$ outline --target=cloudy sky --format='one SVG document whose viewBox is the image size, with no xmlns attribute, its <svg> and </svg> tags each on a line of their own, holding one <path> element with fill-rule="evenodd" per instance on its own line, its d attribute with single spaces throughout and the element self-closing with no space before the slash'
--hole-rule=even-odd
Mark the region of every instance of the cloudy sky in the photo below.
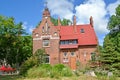
<svg viewBox="0 0 120 80">
<path fill-rule="evenodd" d="M 16 23 L 21 22 L 23 22 L 23 26 L 26 31 L 31 34 L 31 32 L 39 22 L 40 21 L 42 17 L 42 13 L 44 9 L 45 5 L 45 2 L 47 1 L 48 3 L 47 5 L 51 13 L 51 16 L 56 17 L 58 17 L 58 15 L 61 19 L 66 18 L 71 20 L 72 22 L 73 15 L 76 15 L 77 17 L 77 24 L 88 24 L 90 16 L 93 16 L 94 24 L 94 28 L 98 37 L 99 41 L 99 44 L 103 45 L 103 40 L 105 36 L 109 31 L 106 29 L 108 21 L 109 21 L 110 16 L 115 14 L 115 8 L 120 4 L 120 0 L 16 0 L 0 0 L 0 15 L 9 16 L 11 16 L 15 18 Z"/>
</svg>

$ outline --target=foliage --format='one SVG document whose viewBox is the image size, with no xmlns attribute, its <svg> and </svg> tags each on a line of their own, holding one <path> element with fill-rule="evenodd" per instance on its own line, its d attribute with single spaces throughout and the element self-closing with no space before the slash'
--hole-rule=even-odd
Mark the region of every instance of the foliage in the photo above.
<svg viewBox="0 0 120 80">
<path fill-rule="evenodd" d="M 36 56 L 40 64 L 45 63 L 45 50 L 43 49 L 39 49 L 35 52 L 34 56 Z"/>
<path fill-rule="evenodd" d="M 26 75 L 27 71 L 28 70 L 33 67 L 33 66 L 38 65 L 38 60 L 36 56 L 32 56 L 29 58 L 21 65 L 20 70 L 20 75 Z"/>
<path fill-rule="evenodd" d="M 27 77 L 32 78 L 38 78 L 45 77 L 58 78 L 63 77 L 72 76 L 72 71 L 67 67 L 62 64 L 59 64 L 52 66 L 49 64 L 43 64 L 37 67 L 34 67 L 28 70 L 27 75 Z"/>
<path fill-rule="evenodd" d="M 117 26 L 120 30 L 120 4 L 116 9 L 116 14 L 111 16 L 110 20 L 108 24 L 108 29 L 111 30 L 116 28 Z"/>
<path fill-rule="evenodd" d="M 71 22 L 71 21 L 67 19 L 62 19 L 64 20 L 60 20 L 62 26 L 63 25 L 66 26 L 64 25 L 68 25 L 73 22 Z M 58 20 L 52 17 L 51 18 L 52 23 L 56 26 L 58 25 Z"/>
<path fill-rule="evenodd" d="M 20 74 L 22 75 L 26 75 L 27 71 L 28 70 L 33 67 L 36 66 L 37 66 L 45 62 L 44 57 L 45 50 L 43 49 L 38 49 L 35 53 L 34 55 L 29 58 L 21 65 L 20 70 Z M 47 66 L 42 66 L 45 67 Z"/>
<path fill-rule="evenodd" d="M 102 67 L 105 69 L 115 72 L 116 74 L 116 75 L 120 76 L 120 75 L 116 73 L 118 72 L 120 72 L 120 4 L 116 9 L 116 15 L 111 16 L 108 26 L 108 28 L 110 31 L 111 32 L 107 34 L 104 40 L 103 48 L 102 52 L 100 56 L 102 57 L 100 58 L 103 65 Z"/>
<path fill-rule="evenodd" d="M 32 53 L 32 40 L 31 36 L 26 36 L 25 30 L 23 29 L 22 24 L 23 23 L 20 23 L 16 24 L 13 17 L 8 17 L 0 16 L 0 59 L 2 63 L 4 59 L 5 59 L 7 63 L 12 65 L 13 67 L 13 64 L 16 65 L 15 67 L 19 66 L 23 62 L 28 58 L 26 57 L 30 57 Z"/>
</svg>

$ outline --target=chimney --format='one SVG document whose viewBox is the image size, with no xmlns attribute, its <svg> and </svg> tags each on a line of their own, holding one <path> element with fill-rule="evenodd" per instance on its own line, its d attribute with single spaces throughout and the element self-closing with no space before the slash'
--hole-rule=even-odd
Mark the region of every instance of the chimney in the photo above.
<svg viewBox="0 0 120 80">
<path fill-rule="evenodd" d="M 61 26 L 60 18 L 58 16 L 58 26 Z"/>
<path fill-rule="evenodd" d="M 91 15 L 90 20 L 90 24 L 93 28 L 93 17 Z"/>
<path fill-rule="evenodd" d="M 74 14 L 73 18 L 73 22 L 74 32 L 77 32 L 76 25 L 76 16 Z"/>
<path fill-rule="evenodd" d="M 73 19 L 73 24 L 75 27 L 76 23 L 76 16 L 74 14 Z"/>
</svg>

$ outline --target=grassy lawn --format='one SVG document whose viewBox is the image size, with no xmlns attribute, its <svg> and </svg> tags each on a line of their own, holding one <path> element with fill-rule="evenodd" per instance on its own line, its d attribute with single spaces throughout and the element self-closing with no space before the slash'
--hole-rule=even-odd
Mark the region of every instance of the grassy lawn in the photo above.
<svg viewBox="0 0 120 80">
<path fill-rule="evenodd" d="M 109 78 L 103 77 L 93 77 L 82 75 L 78 77 L 77 76 L 67 77 L 57 78 L 59 79 L 55 78 L 33 78 L 35 79 L 24 78 L 16 75 L 14 76 L 0 76 L 0 80 L 120 80 L 120 78 L 114 79 L 116 78 L 107 79 Z"/>
<path fill-rule="evenodd" d="M 11 76 L 7 75 L 0 75 L 0 80 L 16 80 L 22 78 L 20 76 L 14 75 Z"/>
</svg>

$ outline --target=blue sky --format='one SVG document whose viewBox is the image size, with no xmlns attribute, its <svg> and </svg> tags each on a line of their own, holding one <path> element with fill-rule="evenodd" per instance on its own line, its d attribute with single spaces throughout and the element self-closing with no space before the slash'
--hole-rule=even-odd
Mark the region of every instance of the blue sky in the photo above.
<svg viewBox="0 0 120 80">
<path fill-rule="evenodd" d="M 109 17 L 114 14 L 115 14 L 115 8 L 120 4 L 120 0 L 0 0 L 0 15 L 2 15 L 10 17 L 14 17 L 16 23 L 21 22 L 23 22 L 23 26 L 26 31 L 31 34 L 32 29 L 38 24 L 42 17 L 42 13 L 44 9 L 45 2 L 47 1 L 48 3 L 48 7 L 51 13 L 51 16 L 58 17 L 58 15 L 61 19 L 66 18 L 72 20 L 73 15 L 76 15 L 77 17 L 77 24 L 85 24 L 89 23 L 89 17 L 92 16 L 93 16 L 94 23 L 94 27 L 99 40 L 99 42 L 102 46 L 103 40 L 105 36 L 109 31 L 106 29 L 108 21 L 109 21 Z"/>
</svg>

